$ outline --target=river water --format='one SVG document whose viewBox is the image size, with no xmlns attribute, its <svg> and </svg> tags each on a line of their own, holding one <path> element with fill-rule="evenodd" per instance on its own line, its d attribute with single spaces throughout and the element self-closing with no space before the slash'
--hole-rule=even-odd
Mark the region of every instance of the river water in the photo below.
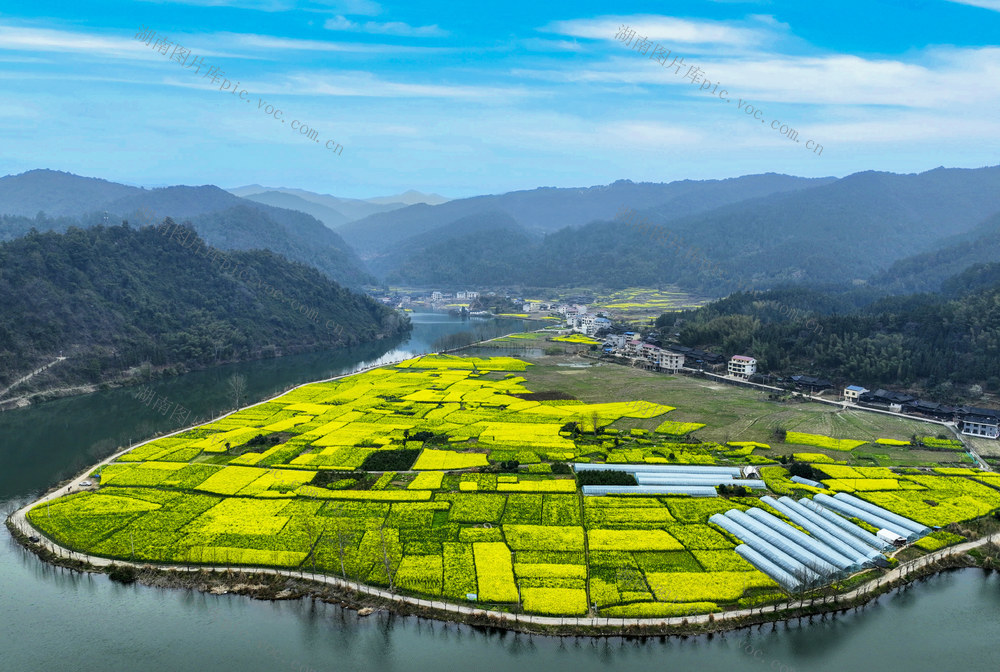
<svg viewBox="0 0 1000 672">
<path fill-rule="evenodd" d="M 968 570 L 945 573 L 885 596 L 858 611 L 705 637 L 636 639 L 553 638 L 480 631 L 469 627 L 383 613 L 360 619 L 353 611 L 308 600 L 269 603 L 238 597 L 113 584 L 104 575 L 81 575 L 45 565 L 5 535 L 0 551 L 0 672 L 71 670 L 82 672 L 207 670 L 270 671 L 340 670 L 356 672 L 504 670 L 588 671 L 618 669 L 699 672 L 746 670 L 797 672 L 997 670 L 996 643 L 1000 636 L 1000 575 Z M 0 504 L 4 512 L 129 442 L 176 429 L 168 418 L 149 410 L 124 390 L 112 390 L 0 414 Z M 153 383 L 159 393 L 207 418 L 224 411 L 231 402 L 227 381 L 234 372 L 246 375 L 250 400 L 265 398 L 289 386 L 354 370 L 359 366 L 427 351 L 438 336 L 465 330 L 468 326 L 444 315 L 414 315 L 414 334 L 404 343 L 304 355 L 219 368 Z"/>
</svg>

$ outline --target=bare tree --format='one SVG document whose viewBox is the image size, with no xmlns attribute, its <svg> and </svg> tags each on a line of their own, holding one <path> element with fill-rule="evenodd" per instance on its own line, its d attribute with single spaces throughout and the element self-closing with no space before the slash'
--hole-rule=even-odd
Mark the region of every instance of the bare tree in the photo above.
<svg viewBox="0 0 1000 672">
<path fill-rule="evenodd" d="M 238 410 L 240 407 L 240 400 L 246 396 L 247 384 L 246 377 L 241 374 L 235 374 L 229 378 L 229 387 L 234 399 L 234 407 Z"/>
<path fill-rule="evenodd" d="M 385 530 L 384 523 L 379 530 L 383 560 L 389 582 L 390 593 L 395 591 L 394 576 L 394 572 L 392 569 L 392 561 L 391 556 L 388 550 L 387 542 L 384 534 Z"/>
</svg>

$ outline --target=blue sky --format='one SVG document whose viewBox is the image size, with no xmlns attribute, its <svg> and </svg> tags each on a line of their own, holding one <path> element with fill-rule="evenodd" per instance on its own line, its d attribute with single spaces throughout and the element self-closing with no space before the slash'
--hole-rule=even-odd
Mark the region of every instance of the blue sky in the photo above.
<svg viewBox="0 0 1000 672">
<path fill-rule="evenodd" d="M 591 186 L 625 178 L 638 181 L 719 178 L 769 171 L 815 177 L 873 170 L 916 173 L 942 165 L 973 168 L 1000 162 L 1000 0 L 739 1 L 639 2 L 377 2 L 373 0 L 137 0 L 132 2 L 36 0 L 0 8 L 0 175 L 46 167 L 138 185 L 197 184 L 290 186 L 355 198 L 389 194 L 412 188 L 453 197 L 547 186 Z M 170 59 L 177 44 L 199 59 L 200 72 Z M 134 37 L 142 26 L 156 32 L 149 46 Z M 313 140 L 291 129 L 303 123 L 318 132 Z M 616 36 L 623 24 L 636 32 L 629 44 Z M 167 55 L 153 49 L 156 38 L 170 40 Z M 798 143 L 781 133 L 781 126 L 797 131 Z"/>
</svg>

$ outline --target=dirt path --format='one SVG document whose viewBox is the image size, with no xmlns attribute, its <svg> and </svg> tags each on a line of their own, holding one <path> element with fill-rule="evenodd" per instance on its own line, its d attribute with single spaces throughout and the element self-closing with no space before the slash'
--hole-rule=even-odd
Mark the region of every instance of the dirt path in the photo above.
<svg viewBox="0 0 1000 672">
<path fill-rule="evenodd" d="M 46 370 L 52 366 L 68 358 L 60 356 L 51 362 L 33 371 L 27 375 L 15 381 L 8 387 L 0 391 L 0 398 L 4 397 L 10 390 L 29 380 L 34 376 Z"/>
</svg>

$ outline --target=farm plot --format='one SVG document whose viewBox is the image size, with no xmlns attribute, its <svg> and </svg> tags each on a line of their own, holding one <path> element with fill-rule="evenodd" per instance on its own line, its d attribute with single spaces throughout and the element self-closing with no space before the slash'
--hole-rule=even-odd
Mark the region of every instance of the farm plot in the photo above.
<svg viewBox="0 0 1000 672">
<path fill-rule="evenodd" d="M 307 569 L 412 594 L 488 604 L 500 609 L 554 615 L 650 616 L 708 612 L 781 598 L 777 586 L 734 552 L 737 541 L 708 521 L 712 514 L 754 506 L 757 499 L 632 496 L 582 497 L 564 461 L 695 464 L 773 462 L 753 452 L 771 449 L 763 440 L 700 442 L 681 435 L 713 428 L 685 417 L 670 423 L 662 416 L 678 412 L 660 396 L 656 402 L 612 401 L 594 394 L 587 401 L 547 394 L 548 386 L 532 383 L 532 363 L 512 358 L 427 356 L 339 380 L 303 386 L 274 399 L 171 437 L 142 444 L 99 472 L 99 488 L 36 506 L 28 513 L 30 522 L 49 538 L 76 551 L 134 561 L 249 565 Z M 1000 493 L 992 476 L 972 470 L 943 470 L 933 475 L 835 463 L 817 453 L 799 453 L 810 460 L 827 489 L 845 491 L 928 525 L 942 525 L 983 515 L 1000 507 Z M 797 494 L 784 466 L 765 466 L 764 481 Z"/>
</svg>

